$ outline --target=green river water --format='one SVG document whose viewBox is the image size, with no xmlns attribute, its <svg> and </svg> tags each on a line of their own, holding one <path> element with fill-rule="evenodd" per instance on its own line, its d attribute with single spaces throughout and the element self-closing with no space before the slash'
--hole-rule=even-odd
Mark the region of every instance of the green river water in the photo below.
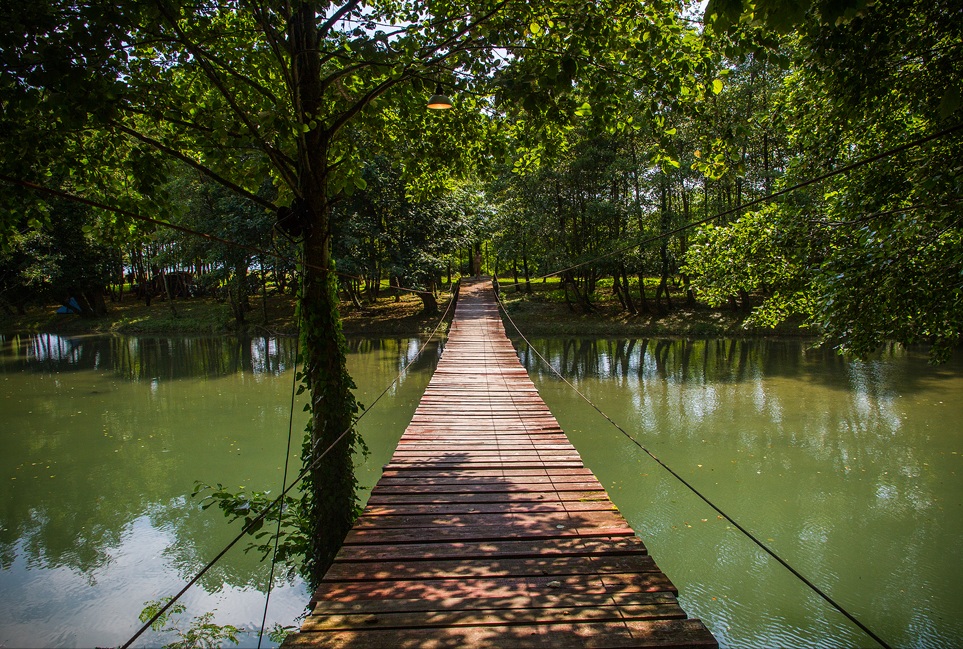
<svg viewBox="0 0 963 649">
<path fill-rule="evenodd" d="M 866 361 L 850 361 L 795 341 L 552 339 L 532 342 L 575 386 L 627 432 L 894 647 L 963 647 L 963 359 L 958 355 L 943 367 L 929 366 L 923 351 L 894 348 Z M 276 493 L 280 488 L 291 403 L 293 340 L 277 339 L 89 337 L 69 339 L 47 335 L 0 338 L 0 647 L 85 647 L 121 645 L 138 627 L 137 616 L 146 601 L 173 594 L 236 533 L 214 509 L 204 511 L 190 495 L 196 480 Z M 516 342 L 520 356 L 561 425 L 678 590 L 688 614 L 702 618 L 725 647 L 872 647 L 875 643 L 701 501 L 543 366 L 524 342 Z M 191 616 L 214 610 L 217 622 L 245 627 L 242 646 L 256 646 L 268 567 L 236 547 L 183 599 Z M 434 344 L 360 424 L 372 454 L 358 470 L 362 485 L 373 485 L 414 410 L 441 350 Z M 362 403 L 371 403 L 419 348 L 414 339 L 350 341 L 349 365 Z M 274 587 L 267 623 L 291 624 L 307 602 L 306 587 L 295 579 Z M 294 413 L 295 450 L 305 423 L 299 400 Z M 138 646 L 156 645 L 166 638 L 148 634 Z"/>
</svg>

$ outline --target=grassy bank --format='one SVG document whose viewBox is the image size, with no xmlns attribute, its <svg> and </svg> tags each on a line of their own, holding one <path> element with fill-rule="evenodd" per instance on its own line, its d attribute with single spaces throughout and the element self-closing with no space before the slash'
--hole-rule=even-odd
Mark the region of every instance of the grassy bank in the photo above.
<svg viewBox="0 0 963 649">
<path fill-rule="evenodd" d="M 670 287 L 672 306 L 665 314 L 645 313 L 632 314 L 625 309 L 612 291 L 612 278 L 600 281 L 596 293 L 591 297 L 592 309 L 590 313 L 570 305 L 558 280 L 531 282 L 531 293 L 524 292 L 509 280 L 502 280 L 502 300 L 511 319 L 526 336 L 575 336 L 582 335 L 674 337 L 791 336 L 810 336 L 808 332 L 793 324 L 787 324 L 776 330 L 744 327 L 747 312 L 724 308 L 711 308 L 702 304 L 687 307 L 681 287 Z M 646 285 L 650 308 L 654 310 L 653 296 L 657 280 L 651 278 Z M 634 278 L 630 287 L 634 298 L 638 300 L 638 286 Z M 509 334 L 514 335 L 509 324 Z"/>
<path fill-rule="evenodd" d="M 634 315 L 625 311 L 609 287 L 602 283 L 593 299 L 593 310 L 589 314 L 570 307 L 557 280 L 533 282 L 531 294 L 518 291 L 503 281 L 502 299 L 511 318 L 526 336 L 691 336 L 801 335 L 798 328 L 789 326 L 776 330 L 748 330 L 743 327 L 745 314 L 727 308 L 715 309 L 700 305 L 686 308 L 681 294 L 673 294 L 673 308 L 665 315 L 642 314 Z M 57 315 L 57 305 L 30 308 L 25 316 L 3 316 L 0 320 L 0 331 L 8 333 L 50 332 L 65 335 L 108 333 L 168 335 L 175 334 L 214 335 L 243 333 L 254 334 L 293 335 L 296 331 L 294 297 L 287 295 L 269 295 L 266 301 L 259 296 L 251 298 L 244 324 L 237 323 L 227 303 L 205 298 L 195 298 L 170 302 L 154 300 L 150 307 L 128 294 L 123 301 L 109 304 L 109 314 L 102 318 L 81 318 L 75 315 Z M 345 333 L 350 336 L 417 335 L 428 333 L 437 325 L 439 316 L 424 316 L 420 298 L 404 293 L 399 299 L 384 297 L 359 309 L 349 301 L 341 305 Z M 439 295 L 439 307 L 444 313 L 449 295 L 444 292 Z"/>
<path fill-rule="evenodd" d="M 100 318 L 83 318 L 72 314 L 62 315 L 55 313 L 59 305 L 29 308 L 24 316 L 3 316 L 0 320 L 0 331 L 10 333 L 32 333 L 45 332 L 69 335 L 108 333 L 151 335 L 191 334 L 195 335 L 252 334 L 294 335 L 296 331 L 294 296 L 271 295 L 266 301 L 259 297 L 252 298 L 243 323 L 237 323 L 228 304 L 207 298 L 196 298 L 173 301 L 173 310 L 170 302 L 154 300 L 150 306 L 128 295 L 122 302 L 109 303 L 108 316 Z M 385 298 L 360 310 L 349 302 L 341 304 L 344 328 L 347 335 L 416 335 L 433 329 L 439 320 L 437 316 L 427 317 L 422 314 L 422 301 L 415 296 L 405 295 L 396 303 L 393 298 Z M 442 294 L 438 303 L 443 310 L 447 304 L 447 294 Z"/>
</svg>

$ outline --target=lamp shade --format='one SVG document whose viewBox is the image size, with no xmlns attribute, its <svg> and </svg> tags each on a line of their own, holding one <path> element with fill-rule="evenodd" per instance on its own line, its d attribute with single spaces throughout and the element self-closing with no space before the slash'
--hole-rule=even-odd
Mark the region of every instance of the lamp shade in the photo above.
<svg viewBox="0 0 963 649">
<path fill-rule="evenodd" d="M 435 92 L 430 98 L 427 105 L 427 108 L 437 110 L 449 109 L 452 108 L 452 102 L 450 98 L 444 94 L 440 83 L 438 83 Z"/>
</svg>

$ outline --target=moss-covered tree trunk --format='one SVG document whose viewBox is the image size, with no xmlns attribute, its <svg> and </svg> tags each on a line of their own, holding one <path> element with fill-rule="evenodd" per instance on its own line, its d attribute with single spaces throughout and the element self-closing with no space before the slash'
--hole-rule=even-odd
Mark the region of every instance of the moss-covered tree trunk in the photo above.
<svg viewBox="0 0 963 649">
<path fill-rule="evenodd" d="M 422 314 L 426 316 L 433 316 L 439 314 L 439 308 L 437 300 L 432 290 L 430 289 L 425 291 L 417 291 L 418 297 L 422 300 L 423 306 L 423 310 Z"/>
<path fill-rule="evenodd" d="M 357 406 L 351 391 L 354 385 L 346 369 L 344 340 L 338 306 L 337 280 L 331 255 L 330 199 L 328 195 L 330 134 L 321 124 L 307 131 L 299 141 L 298 164 L 299 216 L 304 226 L 303 252 L 304 256 L 303 288 L 299 305 L 302 322 L 303 381 L 309 393 L 311 415 L 303 450 L 303 463 L 312 467 L 303 487 L 310 534 L 306 563 L 309 580 L 315 584 L 320 581 L 341 545 L 355 517 L 355 480 L 352 457 L 357 440 L 353 427 Z M 303 123 L 308 123 L 312 116 L 323 114 L 318 22 L 315 2 L 301 2 L 292 18 L 290 43 L 297 104 Z"/>
<path fill-rule="evenodd" d="M 302 321 L 302 348 L 304 367 L 304 381 L 310 394 L 311 416 L 303 457 L 304 463 L 315 463 L 305 486 L 311 532 L 307 566 L 312 582 L 318 582 L 331 563 L 354 519 L 356 481 L 353 469 L 353 451 L 356 445 L 356 435 L 352 428 L 357 407 L 351 390 L 354 386 L 345 366 L 345 347 L 338 307 L 337 278 L 332 266 L 329 238 L 324 232 L 328 229 L 315 227 L 307 236 L 304 243 L 305 258 L 309 264 L 304 273 L 304 286 L 300 305 Z"/>
</svg>

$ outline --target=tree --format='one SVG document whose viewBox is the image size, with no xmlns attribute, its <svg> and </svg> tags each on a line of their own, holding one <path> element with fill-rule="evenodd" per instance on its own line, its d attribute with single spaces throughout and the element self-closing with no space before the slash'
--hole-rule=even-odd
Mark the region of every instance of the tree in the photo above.
<svg viewBox="0 0 963 649">
<path fill-rule="evenodd" d="M 343 283 L 350 287 L 361 277 L 365 278 L 371 294 L 376 296 L 381 280 L 386 277 L 396 286 L 414 289 L 423 301 L 426 314 L 434 315 L 437 310 L 435 295 L 442 275 L 450 266 L 458 250 L 471 245 L 480 238 L 488 217 L 482 194 L 472 181 L 461 183 L 432 198 L 418 198 L 411 195 L 400 170 L 383 156 L 374 159 L 366 167 L 364 173 L 365 187 L 335 206 L 336 238 L 335 256 L 339 261 L 339 268 L 351 276 Z"/>
<path fill-rule="evenodd" d="M 275 220 L 272 214 L 192 169 L 182 168 L 172 183 L 170 191 L 178 197 L 178 212 L 171 221 L 193 231 L 213 235 L 217 240 L 198 237 L 179 230 L 158 231 L 156 237 L 166 251 L 154 261 L 180 269 L 187 269 L 191 273 L 200 267 L 207 269 L 202 278 L 198 272 L 198 279 L 204 292 L 212 290 L 225 292 L 237 324 L 242 325 L 250 308 L 248 297 L 257 289 L 250 272 L 256 260 L 263 276 L 266 271 L 264 266 L 273 241 L 272 231 Z M 258 190 L 258 196 L 270 200 L 275 192 L 271 179 L 265 179 Z M 270 258 L 276 261 L 280 254 Z"/>
<path fill-rule="evenodd" d="M 53 300 L 66 306 L 69 311 L 85 317 L 102 316 L 108 311 L 105 299 L 107 287 L 120 265 L 120 256 L 114 249 L 96 241 L 90 232 L 94 225 L 89 211 L 82 206 L 64 201 L 51 203 L 50 208 L 57 223 L 56 227 L 49 225 L 33 231 L 24 224 L 21 231 L 7 240 L 7 249 L 0 253 L 0 303 L 14 306 L 21 314 L 28 303 L 47 300 Z"/>
<path fill-rule="evenodd" d="M 933 359 L 943 359 L 963 333 L 963 287 L 958 279 L 963 271 L 963 228 L 959 216 L 961 177 L 958 161 L 963 150 L 960 134 L 958 89 L 963 85 L 963 68 L 959 64 L 960 44 L 952 26 L 960 17 L 958 2 L 925 3 L 910 0 L 867 8 L 827 26 L 824 15 L 831 3 L 817 3 L 798 27 L 793 53 L 795 62 L 781 102 L 790 148 L 800 153 L 788 162 L 777 187 L 786 187 L 891 149 L 896 151 L 877 162 L 795 192 L 775 207 L 743 216 L 725 230 L 704 232 L 701 247 L 689 257 L 689 270 L 702 273 L 700 281 L 709 292 L 746 289 L 744 273 L 720 274 L 724 266 L 753 269 L 753 281 L 772 290 L 752 321 L 771 325 L 797 314 L 840 349 L 864 355 L 886 341 L 934 343 Z M 934 132 L 943 134 L 917 146 L 898 148 Z"/>
</svg>

